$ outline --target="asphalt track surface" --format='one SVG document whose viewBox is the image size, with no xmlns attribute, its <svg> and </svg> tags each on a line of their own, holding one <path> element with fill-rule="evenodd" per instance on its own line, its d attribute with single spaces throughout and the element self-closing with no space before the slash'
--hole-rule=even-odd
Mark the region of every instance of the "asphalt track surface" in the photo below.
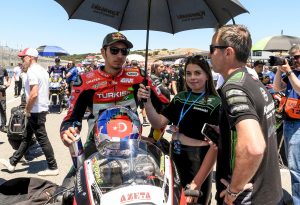
<svg viewBox="0 0 300 205">
<path fill-rule="evenodd" d="M 51 143 L 54 150 L 55 156 L 58 164 L 59 172 L 60 172 L 58 176 L 40 177 L 44 179 L 49 180 L 58 184 L 61 184 L 72 163 L 68 148 L 64 146 L 60 139 L 59 132 L 59 128 L 61 123 L 66 113 L 64 110 L 61 114 L 48 114 L 47 116 L 46 129 Z M 44 155 L 42 155 L 34 159 L 27 164 L 21 163 L 17 164 L 16 169 L 13 173 L 9 173 L 7 169 L 0 163 L 0 179 L 8 180 L 19 177 L 39 177 L 37 173 L 42 170 L 47 169 L 47 164 Z M 6 133 L 0 132 L 0 158 L 8 159 L 14 151 L 8 142 Z M 9 120 L 11 108 L 20 105 L 21 99 L 20 97 L 14 98 L 14 93 L 13 89 L 14 85 L 13 81 L 11 85 L 7 90 L 7 117 Z M 288 169 L 281 169 L 282 186 L 291 194 L 290 175 Z M 81 135 L 83 142 L 85 142 L 87 130 L 87 124 L 84 120 Z M 147 127 L 143 127 L 143 137 L 148 135 L 150 126 L 145 126 Z M 165 133 L 165 137 L 169 139 L 170 135 Z M 215 184 L 213 184 L 213 195 L 215 192 Z M 214 200 L 212 200 L 212 204 L 216 204 Z M 38 156 L 39 152 L 36 153 Z"/>
</svg>

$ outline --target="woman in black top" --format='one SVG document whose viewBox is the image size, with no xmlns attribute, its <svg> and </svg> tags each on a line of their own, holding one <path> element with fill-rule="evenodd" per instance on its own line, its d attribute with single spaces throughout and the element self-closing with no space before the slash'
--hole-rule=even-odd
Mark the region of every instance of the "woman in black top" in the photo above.
<svg viewBox="0 0 300 205">
<path fill-rule="evenodd" d="M 173 123 L 173 133 L 172 138 L 181 145 L 174 151 L 173 158 L 179 173 L 182 185 L 185 186 L 189 184 L 191 189 L 201 189 L 203 196 L 198 199 L 189 197 L 187 202 L 197 202 L 203 204 L 209 204 L 211 193 L 211 172 L 216 159 L 216 151 L 214 147 L 209 146 L 201 132 L 204 123 L 217 125 L 218 121 L 220 104 L 220 99 L 214 87 L 211 70 L 206 60 L 201 56 L 193 56 L 188 58 L 185 67 L 185 82 L 188 90 L 181 92 L 176 95 L 168 106 L 159 115 L 154 109 L 150 99 L 150 92 L 142 84 L 138 92 L 138 97 L 148 99 L 145 105 L 147 116 L 153 127 L 160 128 L 171 122 Z"/>
</svg>

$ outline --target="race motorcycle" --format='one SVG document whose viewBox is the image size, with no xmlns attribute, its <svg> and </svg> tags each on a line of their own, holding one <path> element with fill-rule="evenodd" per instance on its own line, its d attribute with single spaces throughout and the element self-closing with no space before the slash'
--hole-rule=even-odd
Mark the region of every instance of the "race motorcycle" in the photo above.
<svg viewBox="0 0 300 205">
<path fill-rule="evenodd" d="M 141 138 L 142 128 L 139 118 L 134 112 L 124 107 L 117 106 L 106 110 L 98 117 L 93 130 L 96 146 L 98 151 L 89 157 L 83 162 L 82 166 L 78 165 L 81 160 L 72 158 L 75 166 L 79 167 L 76 174 L 75 187 L 68 191 L 68 196 L 64 195 L 62 204 L 71 199 L 73 205 L 82 204 L 89 205 L 131 205 L 135 204 L 172 205 L 186 205 L 186 194 L 190 196 L 199 196 L 199 192 L 192 190 L 183 190 L 180 184 L 179 176 L 175 165 L 169 155 L 165 153 L 155 145 Z M 80 158 L 82 153 L 79 145 L 78 153 Z"/>
<path fill-rule="evenodd" d="M 64 80 L 57 74 L 53 74 L 49 79 L 49 102 L 50 100 L 49 111 L 51 113 L 61 113 L 62 109 L 67 107 L 67 96 L 65 90 L 66 88 Z"/>
</svg>

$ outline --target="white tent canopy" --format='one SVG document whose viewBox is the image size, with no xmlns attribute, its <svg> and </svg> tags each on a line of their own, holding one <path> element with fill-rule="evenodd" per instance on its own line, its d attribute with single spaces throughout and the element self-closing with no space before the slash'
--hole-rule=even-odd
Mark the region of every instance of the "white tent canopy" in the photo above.
<svg viewBox="0 0 300 205">
<path fill-rule="evenodd" d="M 131 54 L 127 56 L 127 60 L 130 62 L 133 60 L 135 60 L 139 62 L 144 62 L 145 61 L 145 57 L 141 55 L 137 54 Z"/>
<path fill-rule="evenodd" d="M 174 65 L 179 65 L 179 64 L 184 62 L 184 58 L 180 58 L 176 60 L 175 59 Z"/>
</svg>

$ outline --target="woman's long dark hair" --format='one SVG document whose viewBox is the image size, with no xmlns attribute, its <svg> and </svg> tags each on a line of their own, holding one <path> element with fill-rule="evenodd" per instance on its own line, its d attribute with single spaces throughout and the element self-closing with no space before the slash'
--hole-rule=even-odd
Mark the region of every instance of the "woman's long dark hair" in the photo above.
<svg viewBox="0 0 300 205">
<path fill-rule="evenodd" d="M 201 67 L 201 68 L 207 75 L 208 79 L 205 84 L 205 101 L 207 101 L 209 95 L 213 95 L 218 96 L 218 94 L 216 90 L 213 82 L 213 78 L 210 66 L 209 65 L 205 58 L 201 55 L 194 55 L 196 56 L 191 56 L 186 59 L 186 61 L 184 69 L 185 74 L 185 78 L 186 80 L 186 69 L 189 64 L 195 64 Z M 188 86 L 185 80 L 185 83 L 187 90 L 191 90 Z"/>
</svg>

